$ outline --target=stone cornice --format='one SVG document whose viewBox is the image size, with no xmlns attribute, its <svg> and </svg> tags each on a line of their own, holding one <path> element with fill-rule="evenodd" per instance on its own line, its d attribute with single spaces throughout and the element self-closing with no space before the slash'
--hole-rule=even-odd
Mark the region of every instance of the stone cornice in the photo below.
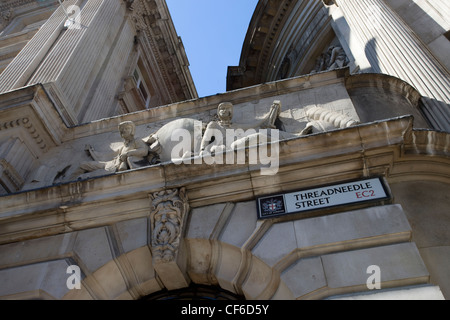
<svg viewBox="0 0 450 320">
<path fill-rule="evenodd" d="M 239 63 L 239 67 L 229 67 L 229 72 L 233 73 L 240 72 L 244 82 L 237 87 L 244 87 L 257 84 L 262 82 L 263 71 L 267 69 L 272 51 L 277 42 L 277 36 L 283 27 L 285 21 L 294 7 L 292 0 L 284 0 L 282 1 L 259 1 L 251 20 L 244 42 Z M 232 90 L 238 88 L 232 83 L 236 81 L 229 77 L 234 75 L 230 73 L 227 80 L 227 90 Z"/>
<path fill-rule="evenodd" d="M 20 6 L 28 5 L 32 4 L 36 4 L 36 1 L 34 0 L 6 0 L 1 2 L 0 5 L 0 11 L 3 11 L 12 8 Z"/>
<path fill-rule="evenodd" d="M 10 121 L 4 122 L 0 122 L 0 132 L 10 129 L 21 127 L 25 128 L 27 132 L 31 139 L 33 139 L 37 147 L 44 152 L 48 152 L 48 147 L 44 140 L 41 136 L 41 134 L 34 125 L 32 120 L 28 117 L 22 117 Z"/>
<path fill-rule="evenodd" d="M 127 1 L 127 8 L 129 8 L 131 19 L 134 24 L 139 36 L 145 38 L 140 42 L 148 52 L 151 52 L 156 60 L 161 72 L 161 76 L 165 83 L 167 89 L 172 101 L 178 101 L 187 100 L 198 97 L 189 69 L 189 65 L 180 39 L 177 35 L 167 7 L 164 1 L 158 0 L 141 0 Z"/>
<path fill-rule="evenodd" d="M 411 85 L 405 81 L 399 78 L 392 76 L 384 74 L 376 73 L 359 73 L 346 77 L 346 86 L 347 90 L 350 90 L 359 88 L 376 87 L 396 92 L 400 94 L 410 101 L 411 105 L 418 107 L 420 99 L 422 98 L 421 94 Z"/>
<path fill-rule="evenodd" d="M 0 25 L 6 21 L 6 22 L 11 21 L 14 17 L 14 9 L 20 7 L 27 7 L 25 6 L 35 7 L 42 6 L 38 4 L 36 0 L 5 0 L 0 3 Z M 55 0 L 53 2 L 52 0 L 52 5 L 56 4 L 59 2 Z M 50 5 L 47 3 L 45 3 L 45 7 L 46 6 Z"/>
<path fill-rule="evenodd" d="M 0 95 L 0 135 L 6 135 L 10 131 L 14 129 L 19 129 L 33 142 L 34 150 L 37 154 L 45 153 L 51 148 L 61 143 L 67 129 L 45 90 L 40 84 L 35 86 L 26 87 Z"/>
</svg>

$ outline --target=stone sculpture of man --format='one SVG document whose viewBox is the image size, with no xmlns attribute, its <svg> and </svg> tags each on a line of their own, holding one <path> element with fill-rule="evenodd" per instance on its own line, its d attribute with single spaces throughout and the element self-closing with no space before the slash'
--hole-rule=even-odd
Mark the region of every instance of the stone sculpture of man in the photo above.
<svg viewBox="0 0 450 320">
<path fill-rule="evenodd" d="M 317 60 L 314 70 L 311 71 L 311 73 L 315 73 L 323 71 L 327 71 L 343 67 L 347 65 L 349 61 L 346 54 L 344 50 L 341 46 L 330 46 L 325 53 L 322 53 Z"/>
<path fill-rule="evenodd" d="M 135 124 L 131 121 L 127 121 L 119 124 L 119 130 L 120 134 L 124 141 L 123 147 L 119 150 L 118 160 L 117 171 L 123 171 L 139 167 L 138 163 L 144 161 L 144 159 L 148 154 L 149 150 L 147 145 L 140 139 L 135 139 Z"/>
<path fill-rule="evenodd" d="M 254 131 L 248 129 L 275 129 L 275 122 L 281 111 L 281 105 L 279 101 L 275 101 L 271 108 L 270 112 L 263 118 L 252 123 L 247 124 L 237 123 L 232 123 L 233 113 L 233 105 L 229 102 L 220 103 L 217 110 L 219 121 L 211 121 L 206 128 L 201 144 L 200 151 L 200 155 L 217 153 L 227 150 L 232 150 L 246 144 L 252 137 L 256 137 L 262 133 Z M 227 134 L 227 130 L 233 130 L 234 136 L 238 139 L 234 141 L 225 141 Z"/>
<path fill-rule="evenodd" d="M 149 149 L 142 139 L 135 139 L 135 124 L 131 121 L 127 121 L 119 124 L 119 131 L 123 141 L 123 145 L 115 154 L 115 158 L 112 154 L 113 159 L 104 161 L 101 160 L 102 156 L 95 152 L 91 146 L 88 146 L 87 150 L 94 161 L 88 161 L 81 163 L 78 170 L 71 176 L 76 178 L 81 177 L 87 177 L 92 175 L 90 173 L 95 172 L 97 175 L 123 171 L 140 167 L 149 153 Z"/>
</svg>

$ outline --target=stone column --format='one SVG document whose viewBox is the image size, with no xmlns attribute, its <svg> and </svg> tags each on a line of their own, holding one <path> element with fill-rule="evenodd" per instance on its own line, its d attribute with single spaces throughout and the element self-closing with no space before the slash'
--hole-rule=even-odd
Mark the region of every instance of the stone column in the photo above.
<svg viewBox="0 0 450 320">
<path fill-rule="evenodd" d="M 417 89 L 423 97 L 423 111 L 433 128 L 450 132 L 450 79 L 448 71 L 436 60 L 426 47 L 403 20 L 382 0 L 333 0 L 334 4 L 329 1 L 324 1 L 328 5 L 336 5 L 345 19 L 353 37 L 357 38 L 359 43 L 364 45 L 364 53 L 373 71 L 394 76 L 406 81 Z"/>
<path fill-rule="evenodd" d="M 0 75 L 0 93 L 6 92 L 25 86 L 30 78 L 48 53 L 52 46 L 60 35 L 61 31 L 67 18 L 62 7 L 59 7 L 54 13 L 27 44 Z M 69 0 L 64 2 L 64 7 L 67 7 L 78 4 L 80 0 Z"/>
<path fill-rule="evenodd" d="M 124 20 L 125 9 L 121 7 L 123 2 L 116 0 L 88 0 L 81 9 L 79 16 L 79 25 L 66 31 L 62 34 L 31 79 L 28 84 L 43 83 L 53 83 L 58 90 L 59 97 L 64 103 L 64 107 L 74 114 L 78 122 L 96 120 L 91 118 L 85 119 L 85 114 L 88 108 L 85 104 L 86 99 L 92 99 L 96 89 L 102 90 L 100 77 L 107 67 L 104 63 L 110 57 L 110 49 L 114 47 L 116 39 Z M 98 111 L 100 117 L 111 116 L 111 111 L 102 109 Z M 115 74 L 113 78 L 108 79 L 111 84 L 117 78 L 121 78 L 123 74 Z M 115 93 L 108 92 L 109 97 Z M 132 36 L 130 45 L 132 47 Z M 113 67 L 109 66 L 108 70 Z"/>
</svg>

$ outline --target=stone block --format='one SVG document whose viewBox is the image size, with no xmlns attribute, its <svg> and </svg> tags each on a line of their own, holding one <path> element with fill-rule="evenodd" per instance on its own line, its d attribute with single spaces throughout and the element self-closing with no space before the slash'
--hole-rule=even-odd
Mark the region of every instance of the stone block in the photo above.
<svg viewBox="0 0 450 320">
<path fill-rule="evenodd" d="M 237 203 L 234 208 L 228 221 L 219 239 L 221 241 L 237 247 L 241 247 L 250 237 L 256 227 L 257 220 L 256 209 L 256 201 L 251 201 L 249 202 L 245 202 Z"/>
<path fill-rule="evenodd" d="M 127 253 L 126 255 L 127 259 L 132 267 L 134 276 L 138 284 L 144 283 L 148 281 L 153 281 L 157 285 L 156 281 L 155 277 L 155 273 L 152 262 L 152 258 L 149 247 L 145 246 Z M 160 287 L 156 286 L 156 288 L 160 289 Z"/>
<path fill-rule="evenodd" d="M 307 219 L 298 220 L 294 222 L 294 226 L 299 248 L 309 248 L 321 246 L 333 246 L 337 249 L 351 242 L 360 242 L 366 244 L 371 243 L 375 244 L 380 243 L 392 242 L 401 240 L 408 241 L 411 235 L 411 228 L 400 204 L 374 207 L 319 217 Z"/>
<path fill-rule="evenodd" d="M 299 298 L 305 295 L 321 288 L 326 287 L 327 283 L 323 269 L 322 262 L 320 257 L 312 257 L 314 258 L 301 259 L 294 263 L 281 274 L 281 278 L 285 285 L 289 288 L 293 295 L 294 299 Z"/>
<path fill-rule="evenodd" d="M 62 257 L 67 254 L 72 250 L 73 242 L 75 238 L 75 232 L 66 234 L 20 242 L 13 243 L 1 246 L 0 249 L 1 254 L 0 257 L 0 267 L 5 268 L 30 263 L 34 263 L 57 258 Z"/>
<path fill-rule="evenodd" d="M 274 224 L 264 235 L 252 251 L 253 254 L 271 267 L 273 266 L 282 259 L 297 249 L 297 243 L 294 229 L 293 222 L 282 223 Z"/>
<path fill-rule="evenodd" d="M 200 283 L 209 284 L 209 277 L 211 269 L 212 249 L 211 242 L 197 239 L 190 239 L 186 241 L 190 255 L 188 271 L 189 276 L 194 283 Z"/>
<path fill-rule="evenodd" d="M 282 282 L 281 282 L 279 287 L 274 295 L 271 299 L 274 300 L 293 300 L 296 298 L 287 286 L 286 283 Z"/>
<path fill-rule="evenodd" d="M 391 245 L 371 248 L 337 253 L 322 256 L 323 265 L 329 289 L 356 287 L 366 287 L 368 279 L 373 273 L 368 273 L 368 267 L 374 265 L 379 267 L 381 289 L 392 284 L 396 286 L 427 283 L 429 279 L 429 274 L 414 243 L 403 243 Z"/>
<path fill-rule="evenodd" d="M 215 227 L 225 207 L 225 204 L 218 204 L 216 205 L 207 206 L 199 208 L 192 209 L 190 213 L 189 222 L 186 234 L 187 238 L 209 239 L 212 234 Z"/>
<path fill-rule="evenodd" d="M 242 286 L 242 290 L 245 296 L 248 300 L 256 299 L 259 295 L 264 294 L 264 289 L 266 289 L 272 279 L 272 270 L 268 267 L 266 263 L 254 257 L 253 256 L 251 263 L 251 268 L 247 277 Z"/>
<path fill-rule="evenodd" d="M 127 286 L 126 281 L 123 276 L 118 266 L 115 261 L 111 261 L 100 268 L 93 274 L 93 276 L 86 279 L 86 285 L 90 287 L 96 294 L 100 299 L 108 299 L 106 300 L 114 299 L 122 294 L 127 290 Z"/>
<path fill-rule="evenodd" d="M 422 256 L 427 267 L 430 272 L 431 278 L 432 283 L 440 284 L 440 289 L 442 290 L 442 294 L 447 298 L 445 299 L 450 299 L 450 290 L 449 286 L 445 285 L 450 283 L 450 273 L 448 267 L 450 263 L 450 246 L 437 246 L 439 247 L 419 248 L 421 256 Z"/>
<path fill-rule="evenodd" d="M 0 287 L 0 296 L 10 296 L 15 299 L 20 299 L 21 296 L 27 297 L 27 293 L 35 298 L 39 298 L 36 292 L 41 292 L 48 298 L 61 299 L 69 290 L 66 283 L 70 275 L 66 273 L 68 265 L 65 260 L 59 260 L 55 261 L 34 264 L 13 268 L 5 269 L 0 271 L 0 279 L 2 279 L 2 284 Z"/>
<path fill-rule="evenodd" d="M 124 253 L 127 253 L 133 250 L 147 245 L 148 237 L 147 233 L 148 227 L 148 222 L 147 218 L 142 218 L 120 222 L 116 223 L 116 228 L 120 242 L 122 246 Z"/>
<path fill-rule="evenodd" d="M 90 229 L 81 231 L 78 233 L 76 241 L 74 245 L 74 250 L 83 262 L 83 263 L 89 269 L 85 271 L 92 273 L 113 259 L 113 258 L 105 228 L 98 228 L 94 229 Z"/>
<path fill-rule="evenodd" d="M 240 248 L 239 248 L 225 244 L 221 244 L 220 253 L 217 270 L 215 272 L 215 276 L 219 284 L 222 288 L 231 292 L 235 292 L 235 289 L 233 283 L 236 276 L 239 270 L 242 259 L 242 254 Z"/>
</svg>

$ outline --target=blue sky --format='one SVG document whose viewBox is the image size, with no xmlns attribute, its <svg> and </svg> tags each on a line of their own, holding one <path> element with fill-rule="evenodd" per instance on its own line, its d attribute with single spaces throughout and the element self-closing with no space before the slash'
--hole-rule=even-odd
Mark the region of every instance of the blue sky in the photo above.
<svg viewBox="0 0 450 320">
<path fill-rule="evenodd" d="M 252 16 L 258 0 L 166 0 L 173 21 L 178 34 L 182 39 L 190 64 L 190 70 L 200 98 L 201 97 L 226 92 L 226 82 L 227 66 L 238 66 L 244 39 Z"/>
</svg>

